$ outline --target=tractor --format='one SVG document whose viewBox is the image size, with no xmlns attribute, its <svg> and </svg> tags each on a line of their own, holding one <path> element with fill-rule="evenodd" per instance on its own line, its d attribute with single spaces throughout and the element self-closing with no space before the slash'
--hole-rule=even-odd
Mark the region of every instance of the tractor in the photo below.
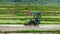
<svg viewBox="0 0 60 34">
<path fill-rule="evenodd" d="M 28 12 L 29 15 L 32 15 L 32 18 L 28 19 L 27 18 L 27 23 L 23 25 L 35 25 L 33 26 L 38 25 L 39 25 L 41 21 L 41 12 Z"/>
</svg>

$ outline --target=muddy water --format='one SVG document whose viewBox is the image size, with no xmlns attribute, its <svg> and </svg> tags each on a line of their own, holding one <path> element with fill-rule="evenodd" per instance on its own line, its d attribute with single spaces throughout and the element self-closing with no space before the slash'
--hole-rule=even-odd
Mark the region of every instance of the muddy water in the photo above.
<svg viewBox="0 0 60 34">
<path fill-rule="evenodd" d="M 60 24 L 56 25 L 46 25 L 34 26 L 30 26 L 18 25 L 0 25 L 0 31 L 11 31 L 24 30 L 34 30 L 32 29 L 37 30 L 59 30 L 60 28 Z M 54 32 L 55 33 L 51 32 L 42 32 L 38 33 L 5 33 L 8 34 L 60 34 L 60 33 Z M 0 33 L 1 34 L 6 34 L 4 33 Z"/>
<path fill-rule="evenodd" d="M 58 25 L 41 25 L 37 26 L 33 27 L 35 26 L 30 26 L 18 25 L 0 25 L 0 31 L 12 31 L 23 30 L 60 30 L 60 24 Z"/>
<path fill-rule="evenodd" d="M 41 32 L 43 33 L 0 33 L 1 34 L 58 34 L 60 33 L 56 33 L 55 31 L 55 33 L 49 32 L 51 33 L 46 32 L 48 33 L 44 32 Z"/>
</svg>

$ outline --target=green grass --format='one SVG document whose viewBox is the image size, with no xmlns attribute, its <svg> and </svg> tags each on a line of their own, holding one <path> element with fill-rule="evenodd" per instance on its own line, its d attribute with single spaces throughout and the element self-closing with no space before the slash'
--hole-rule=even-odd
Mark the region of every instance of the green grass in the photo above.
<svg viewBox="0 0 60 34">
<path fill-rule="evenodd" d="M 17 8 L 18 9 L 19 8 L 21 10 L 35 10 L 48 11 L 60 11 L 60 5 L 58 4 L 50 3 L 52 4 L 38 4 L 40 5 L 36 4 L 31 4 L 31 5 L 20 3 L 0 3 L 0 8 Z"/>
<path fill-rule="evenodd" d="M 6 17 L 0 17 L 1 18 L 32 18 L 32 16 L 8 16 Z M 41 16 L 41 18 L 60 18 L 60 16 Z"/>
<path fill-rule="evenodd" d="M 17 23 L 23 24 L 26 23 L 28 18 L 32 18 L 32 16 L 14 16 L 9 14 L 0 14 L 0 24 L 5 23 L 5 24 L 8 23 L 8 24 L 17 24 Z M 42 19 L 41 24 L 60 24 L 60 21 L 49 21 L 49 18 L 50 20 L 59 20 L 60 16 L 41 16 L 41 18 L 44 18 Z M 45 22 L 44 19 L 46 19 Z M 51 19 L 50 18 L 51 18 Z M 56 18 L 56 19 L 55 19 Z M 58 19 L 57 18 L 58 18 Z"/>
<path fill-rule="evenodd" d="M 15 20 L 0 20 L 0 24 L 3 23 L 23 23 L 21 24 L 25 23 L 25 21 Z"/>
<path fill-rule="evenodd" d="M 46 32 L 46 33 L 49 32 L 53 32 L 51 33 L 55 32 L 59 33 L 60 31 L 60 30 L 47 30 L 43 31 L 39 30 L 22 30 L 18 31 L 5 31 L 5 33 L 35 33 Z M 0 32 L 3 33 L 1 30 Z"/>
<path fill-rule="evenodd" d="M 0 24 L 23 24 L 27 23 L 27 20 L 0 20 Z M 52 21 L 41 21 L 41 24 L 60 24 L 60 22 Z"/>
</svg>

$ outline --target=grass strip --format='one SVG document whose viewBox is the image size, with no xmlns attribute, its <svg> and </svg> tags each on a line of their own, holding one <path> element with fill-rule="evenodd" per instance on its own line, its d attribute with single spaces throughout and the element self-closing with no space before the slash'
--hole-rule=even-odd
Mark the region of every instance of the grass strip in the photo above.
<svg viewBox="0 0 60 34">
<path fill-rule="evenodd" d="M 44 30 L 46 31 L 38 30 L 22 30 L 18 31 L 5 31 L 5 33 L 33 33 L 44 32 L 60 32 L 60 30 Z M 0 33 L 3 33 L 3 31 L 0 31 Z"/>
<path fill-rule="evenodd" d="M 1 24 L 27 24 L 25 23 L 0 23 Z M 42 24 L 60 24 L 60 23 L 39 23 Z"/>
</svg>

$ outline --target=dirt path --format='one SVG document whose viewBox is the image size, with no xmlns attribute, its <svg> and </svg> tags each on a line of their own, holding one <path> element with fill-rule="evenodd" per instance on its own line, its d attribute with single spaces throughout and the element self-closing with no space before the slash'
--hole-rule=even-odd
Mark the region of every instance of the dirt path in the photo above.
<svg viewBox="0 0 60 34">
<path fill-rule="evenodd" d="M 18 25 L 0 25 L 0 31 L 11 31 L 22 30 L 34 30 L 32 29 L 37 30 L 59 30 L 60 28 L 60 24 L 56 25 L 44 25 L 34 26 L 30 26 Z"/>
</svg>

